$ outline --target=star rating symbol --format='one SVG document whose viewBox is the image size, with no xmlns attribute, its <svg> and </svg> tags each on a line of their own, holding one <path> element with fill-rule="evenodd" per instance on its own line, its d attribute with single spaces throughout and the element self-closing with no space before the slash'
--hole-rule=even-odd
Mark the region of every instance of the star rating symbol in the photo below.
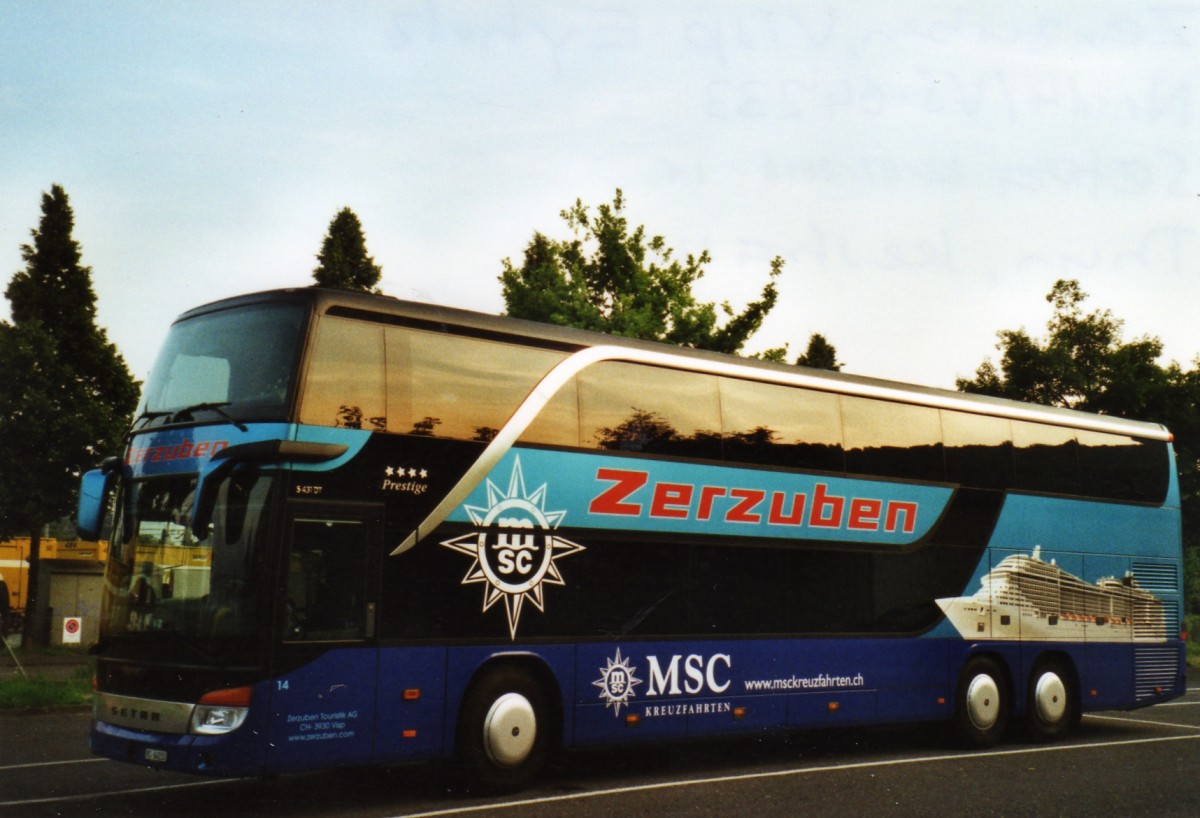
<svg viewBox="0 0 1200 818">
<path fill-rule="evenodd" d="M 427 479 L 429 475 L 428 471 L 424 469 L 408 468 L 401 467 L 397 468 L 389 465 L 385 469 L 385 475 L 389 478 L 393 477 L 414 479 L 418 478 L 423 480 Z"/>
</svg>

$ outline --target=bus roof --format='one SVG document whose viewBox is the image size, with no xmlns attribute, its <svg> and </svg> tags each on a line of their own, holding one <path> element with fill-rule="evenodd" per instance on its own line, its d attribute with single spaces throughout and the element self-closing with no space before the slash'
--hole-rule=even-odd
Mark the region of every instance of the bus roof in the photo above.
<svg viewBox="0 0 1200 818">
<path fill-rule="evenodd" d="M 688 370 L 804 387 L 823 391 L 1034 422 L 1163 441 L 1173 439 L 1164 425 L 992 397 L 772 362 L 565 327 L 377 295 L 312 287 L 264 291 L 223 299 L 193 308 L 179 316 L 179 321 L 212 312 L 259 303 L 293 302 L 307 304 L 315 314 L 339 316 L 439 331 L 454 331 L 468 335 L 571 351 L 600 347 L 613 348 L 609 359 L 620 360 L 620 349 L 639 350 L 638 360 L 645 360 L 648 353 L 656 363 Z"/>
</svg>

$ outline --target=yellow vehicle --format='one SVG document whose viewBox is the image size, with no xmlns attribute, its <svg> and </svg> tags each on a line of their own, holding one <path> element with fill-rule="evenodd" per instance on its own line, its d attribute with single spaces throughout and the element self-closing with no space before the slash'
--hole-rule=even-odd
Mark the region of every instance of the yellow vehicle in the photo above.
<svg viewBox="0 0 1200 818">
<path fill-rule="evenodd" d="M 7 633 L 18 630 L 24 618 L 28 591 L 28 559 L 31 542 L 28 536 L 11 540 L 0 541 L 0 592 L 5 598 L 0 604 L 0 614 L 7 613 L 0 625 Z M 40 543 L 39 554 L 41 560 L 89 560 L 102 562 L 107 558 L 108 541 L 93 542 L 74 540 L 60 541 L 53 538 L 43 538 Z"/>
</svg>

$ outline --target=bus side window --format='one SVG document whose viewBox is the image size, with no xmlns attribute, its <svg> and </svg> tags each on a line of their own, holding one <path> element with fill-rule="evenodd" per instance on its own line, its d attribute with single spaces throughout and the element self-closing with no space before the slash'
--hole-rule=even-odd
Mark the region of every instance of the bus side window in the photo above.
<svg viewBox="0 0 1200 818">
<path fill-rule="evenodd" d="M 576 447 L 581 446 L 580 439 L 577 378 L 573 378 L 563 385 L 533 420 L 521 436 L 521 442 Z"/>
<path fill-rule="evenodd" d="M 1051 425 L 1013 421 L 1017 488 L 1027 491 L 1074 495 L 1081 494 L 1078 464 L 1078 447 L 1075 430 Z"/>
<path fill-rule="evenodd" d="M 721 419 L 716 376 L 692 374 L 664 368 L 606 360 L 584 370 L 578 377 L 581 437 L 588 446 L 611 451 L 668 455 L 717 460 L 721 455 L 720 431 Z"/>
<path fill-rule="evenodd" d="M 298 518 L 293 522 L 291 550 L 289 556 L 286 581 L 285 641 L 331 641 L 364 639 L 365 635 L 366 548 L 368 541 L 364 524 L 358 521 L 331 519 Z"/>
<path fill-rule="evenodd" d="M 865 475 L 931 481 L 945 481 L 945 472 L 940 413 L 934 408 L 862 398 L 845 396 L 841 399 L 846 452 L 846 472 Z"/>
<path fill-rule="evenodd" d="M 319 325 L 302 401 L 301 421 L 309 424 L 384 432 L 387 428 L 385 382 L 384 335 L 382 326 L 344 319 L 323 317 Z"/>
<path fill-rule="evenodd" d="M 1162 503 L 1168 489 L 1170 469 L 1167 448 L 1162 442 L 1141 441 L 1126 436 L 1083 431 L 1076 434 L 1082 490 L 1084 495 L 1117 500 Z"/>
<path fill-rule="evenodd" d="M 562 352 L 436 332 L 390 327 L 386 331 L 387 359 L 388 429 L 393 432 L 488 442 L 501 429 L 539 380 L 567 355 Z"/>
<path fill-rule="evenodd" d="M 724 378 L 720 382 L 721 411 L 725 460 L 745 463 L 843 473 L 845 467 L 842 443 L 842 428 L 838 395 L 781 385 Z"/>
<path fill-rule="evenodd" d="M 974 488 L 1006 490 L 1013 484 L 1014 460 L 1011 425 L 1008 419 L 950 411 L 942 411 L 942 422 L 946 448 L 947 480 Z"/>
</svg>

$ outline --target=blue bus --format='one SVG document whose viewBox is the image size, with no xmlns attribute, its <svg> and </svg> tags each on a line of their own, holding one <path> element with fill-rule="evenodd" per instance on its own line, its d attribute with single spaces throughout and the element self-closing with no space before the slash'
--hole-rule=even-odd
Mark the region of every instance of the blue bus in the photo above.
<svg viewBox="0 0 1200 818">
<path fill-rule="evenodd" d="M 987 746 L 1018 730 L 1038 740 L 1059 738 L 1089 710 L 1142 708 L 1184 693 L 1180 497 L 1169 432 L 1156 425 L 701 352 L 369 295 L 305 288 L 240 296 L 193 309 L 174 322 L 147 385 L 124 452 L 83 477 L 78 521 L 83 537 L 94 537 L 112 512 L 90 746 L 100 756 L 166 769 L 222 776 L 266 775 L 347 765 L 455 758 L 473 781 L 496 790 L 525 787 L 555 751 L 578 747 L 762 731 L 945 720 L 969 746 Z"/>
</svg>

